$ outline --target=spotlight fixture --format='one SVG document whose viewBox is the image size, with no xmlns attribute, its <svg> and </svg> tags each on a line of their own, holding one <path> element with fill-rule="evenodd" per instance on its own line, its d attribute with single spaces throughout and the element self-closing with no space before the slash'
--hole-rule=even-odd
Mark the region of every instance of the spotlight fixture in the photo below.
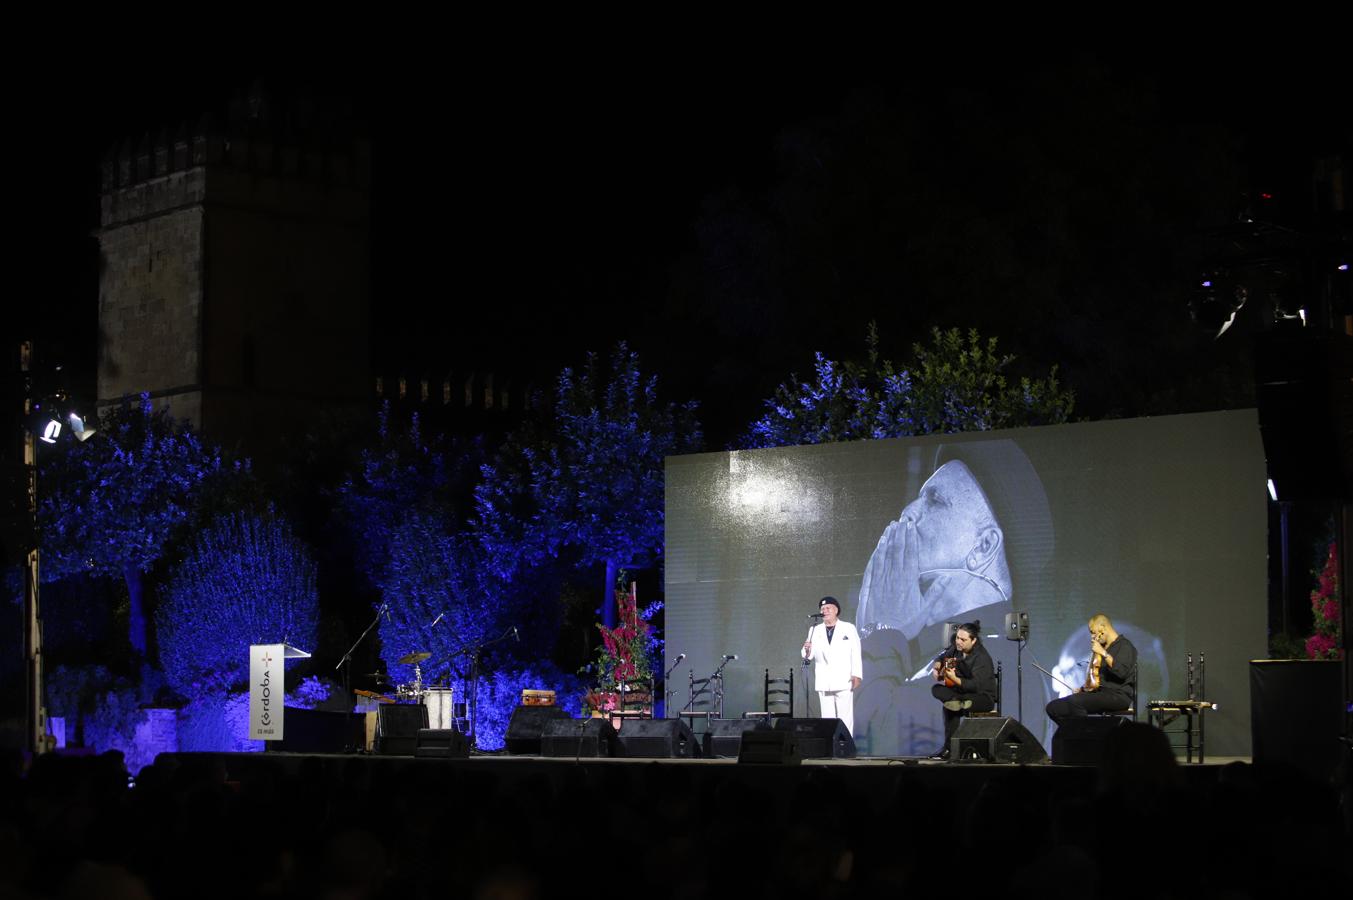
<svg viewBox="0 0 1353 900">
<path fill-rule="evenodd" d="M 1224 270 L 1206 273 L 1197 282 L 1188 302 L 1189 316 L 1196 325 L 1213 334 L 1214 339 L 1220 337 L 1234 324 L 1237 314 L 1248 299 L 1248 290 L 1245 285 L 1231 281 Z"/>
<path fill-rule="evenodd" d="M 61 438 L 63 431 L 67 431 L 82 443 L 98 432 L 93 423 L 87 424 L 85 418 L 77 411 L 71 408 L 68 398 L 62 393 L 44 399 L 34 403 L 27 424 L 39 441 L 49 444 L 54 444 Z"/>
<path fill-rule="evenodd" d="M 97 432 L 97 428 L 86 428 L 84 420 L 75 412 L 71 412 L 68 417 L 71 431 L 76 438 L 81 442 L 86 441 Z"/>
</svg>

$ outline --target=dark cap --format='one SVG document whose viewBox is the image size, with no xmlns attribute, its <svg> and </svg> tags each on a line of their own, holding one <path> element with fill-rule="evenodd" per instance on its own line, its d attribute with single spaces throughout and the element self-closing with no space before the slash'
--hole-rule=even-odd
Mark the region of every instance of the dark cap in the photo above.
<svg viewBox="0 0 1353 900">
<path fill-rule="evenodd" d="M 838 600 L 831 596 L 824 596 L 819 602 L 819 609 L 828 604 L 835 606 L 839 615 L 841 606 Z"/>
</svg>

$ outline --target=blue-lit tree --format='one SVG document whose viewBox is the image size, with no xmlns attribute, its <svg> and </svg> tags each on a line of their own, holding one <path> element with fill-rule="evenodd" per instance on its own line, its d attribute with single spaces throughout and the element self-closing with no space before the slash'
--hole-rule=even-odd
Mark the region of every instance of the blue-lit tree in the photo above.
<svg viewBox="0 0 1353 900">
<path fill-rule="evenodd" d="M 285 641 L 304 648 L 313 648 L 318 624 L 316 568 L 309 550 L 295 535 L 286 521 L 273 512 L 238 511 L 221 516 L 195 536 L 182 560 L 174 567 L 156 614 L 161 664 L 168 682 L 188 697 L 198 697 L 209 691 L 228 689 L 248 679 L 248 645 Z"/>
<path fill-rule="evenodd" d="M 413 669 L 396 661 L 411 652 L 429 652 L 433 656 L 421 669 L 427 677 L 468 676 L 469 650 L 500 636 L 513 624 L 519 627 L 520 640 L 496 644 L 485 657 L 496 666 L 508 665 L 512 659 L 529 661 L 549 656 L 557 636 L 560 611 L 557 603 L 551 602 L 553 573 L 546 567 L 518 572 L 514 578 L 499 577 L 485 561 L 483 547 L 467 532 L 453 531 L 450 521 L 435 510 L 411 510 L 388 538 L 389 560 L 381 596 L 389 604 L 390 617 L 379 622 L 382 653 L 389 674 L 399 681 L 412 681 Z"/>
<path fill-rule="evenodd" d="M 357 567 L 377 589 L 384 586 L 390 564 L 390 544 L 396 531 L 412 510 L 444 508 L 447 517 L 453 512 L 446 493 L 452 469 L 440 440 L 429 441 L 416 413 L 404 429 L 392 420 L 390 403 L 385 402 L 376 416 L 376 447 L 364 448 L 357 462 L 357 471 L 344 480 L 337 492 L 337 509 L 344 527 L 350 534 Z"/>
<path fill-rule="evenodd" d="M 740 444 L 752 448 L 996 429 L 1067 422 L 1074 404 L 1074 393 L 1059 385 L 1055 365 L 1045 378 L 1014 377 L 1008 374 L 1015 356 L 997 354 L 997 338 L 982 339 L 976 330 L 932 330 L 930 345 L 913 344 L 914 361 L 903 367 L 879 356 L 877 330 L 871 325 L 867 336 L 867 361 L 839 363 L 816 353 L 814 381 L 782 383 Z"/>
<path fill-rule="evenodd" d="M 506 579 L 569 548 L 583 566 L 604 568 L 601 593 L 604 624 L 615 625 L 614 587 L 619 569 L 648 567 L 661 557 L 663 544 L 664 457 L 700 449 L 702 438 L 693 403 L 681 405 L 659 402 L 657 378 L 642 375 L 638 355 L 622 343 L 616 348 L 607 371 L 591 353 L 582 372 L 565 369 L 557 380 L 553 401 L 544 417 L 515 433 L 493 464 L 483 467 L 483 481 L 475 493 L 478 537 L 496 574 Z"/>
<path fill-rule="evenodd" d="M 166 410 L 152 411 L 149 396 L 143 393 L 136 404 L 125 403 L 103 415 L 97 440 L 67 445 L 42 456 L 41 490 L 39 518 L 44 580 L 55 581 L 81 571 L 125 580 L 129 598 L 129 641 L 136 654 L 145 656 L 148 640 L 142 576 L 160 559 L 174 535 L 192 518 L 205 486 L 213 479 L 230 479 L 233 469 L 223 464 L 220 450 L 203 442 L 186 424 L 173 421 Z"/>
</svg>

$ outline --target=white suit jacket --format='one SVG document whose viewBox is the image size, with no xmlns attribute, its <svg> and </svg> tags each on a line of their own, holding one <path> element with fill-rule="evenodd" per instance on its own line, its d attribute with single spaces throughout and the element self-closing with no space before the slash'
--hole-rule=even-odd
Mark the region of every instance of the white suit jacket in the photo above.
<svg viewBox="0 0 1353 900">
<path fill-rule="evenodd" d="M 820 623 L 813 626 L 808 639 L 812 644 L 811 653 L 800 652 L 804 658 L 813 660 L 815 687 L 818 692 L 851 690 L 851 676 L 862 678 L 862 656 L 859 636 L 854 624 L 838 620 L 831 643 L 827 641 L 826 626 Z"/>
</svg>

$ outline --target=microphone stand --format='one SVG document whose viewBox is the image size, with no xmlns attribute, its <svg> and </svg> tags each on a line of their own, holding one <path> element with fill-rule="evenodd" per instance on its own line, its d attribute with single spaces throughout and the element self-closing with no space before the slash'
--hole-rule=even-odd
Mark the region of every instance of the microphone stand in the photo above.
<svg viewBox="0 0 1353 900">
<path fill-rule="evenodd" d="M 670 687 L 670 677 L 684 659 L 684 654 L 681 654 L 664 676 L 664 718 L 666 718 L 670 707 L 670 698 L 674 692 Z"/>
<path fill-rule="evenodd" d="M 342 670 L 342 683 L 345 694 L 351 702 L 350 674 L 351 658 L 353 653 L 379 621 L 382 614 L 386 612 L 388 607 L 388 603 L 382 603 L 372 621 L 343 656 L 335 667 L 335 671 Z"/>
<path fill-rule="evenodd" d="M 726 655 L 709 679 L 712 685 L 717 684 L 717 692 L 715 698 L 718 708 L 718 718 L 723 719 L 723 678 L 722 671 L 732 657 Z"/>
<path fill-rule="evenodd" d="M 471 672 L 469 696 L 468 702 L 469 708 L 470 750 L 477 751 L 477 698 L 479 678 L 479 667 L 481 654 L 483 649 L 506 640 L 513 632 L 515 626 L 509 626 L 501 635 L 490 640 L 479 642 L 463 648 L 452 655 L 449 659 L 454 659 L 459 656 L 468 654 L 471 662 Z"/>
<path fill-rule="evenodd" d="M 811 716 L 811 696 L 810 677 L 813 670 L 810 665 L 811 661 L 810 657 L 802 657 L 803 677 L 804 710 L 805 718 Z M 811 638 L 813 628 L 825 617 L 821 614 L 810 614 L 805 617 L 811 623 L 809 637 Z M 791 714 L 795 712 L 791 708 Z"/>
</svg>

